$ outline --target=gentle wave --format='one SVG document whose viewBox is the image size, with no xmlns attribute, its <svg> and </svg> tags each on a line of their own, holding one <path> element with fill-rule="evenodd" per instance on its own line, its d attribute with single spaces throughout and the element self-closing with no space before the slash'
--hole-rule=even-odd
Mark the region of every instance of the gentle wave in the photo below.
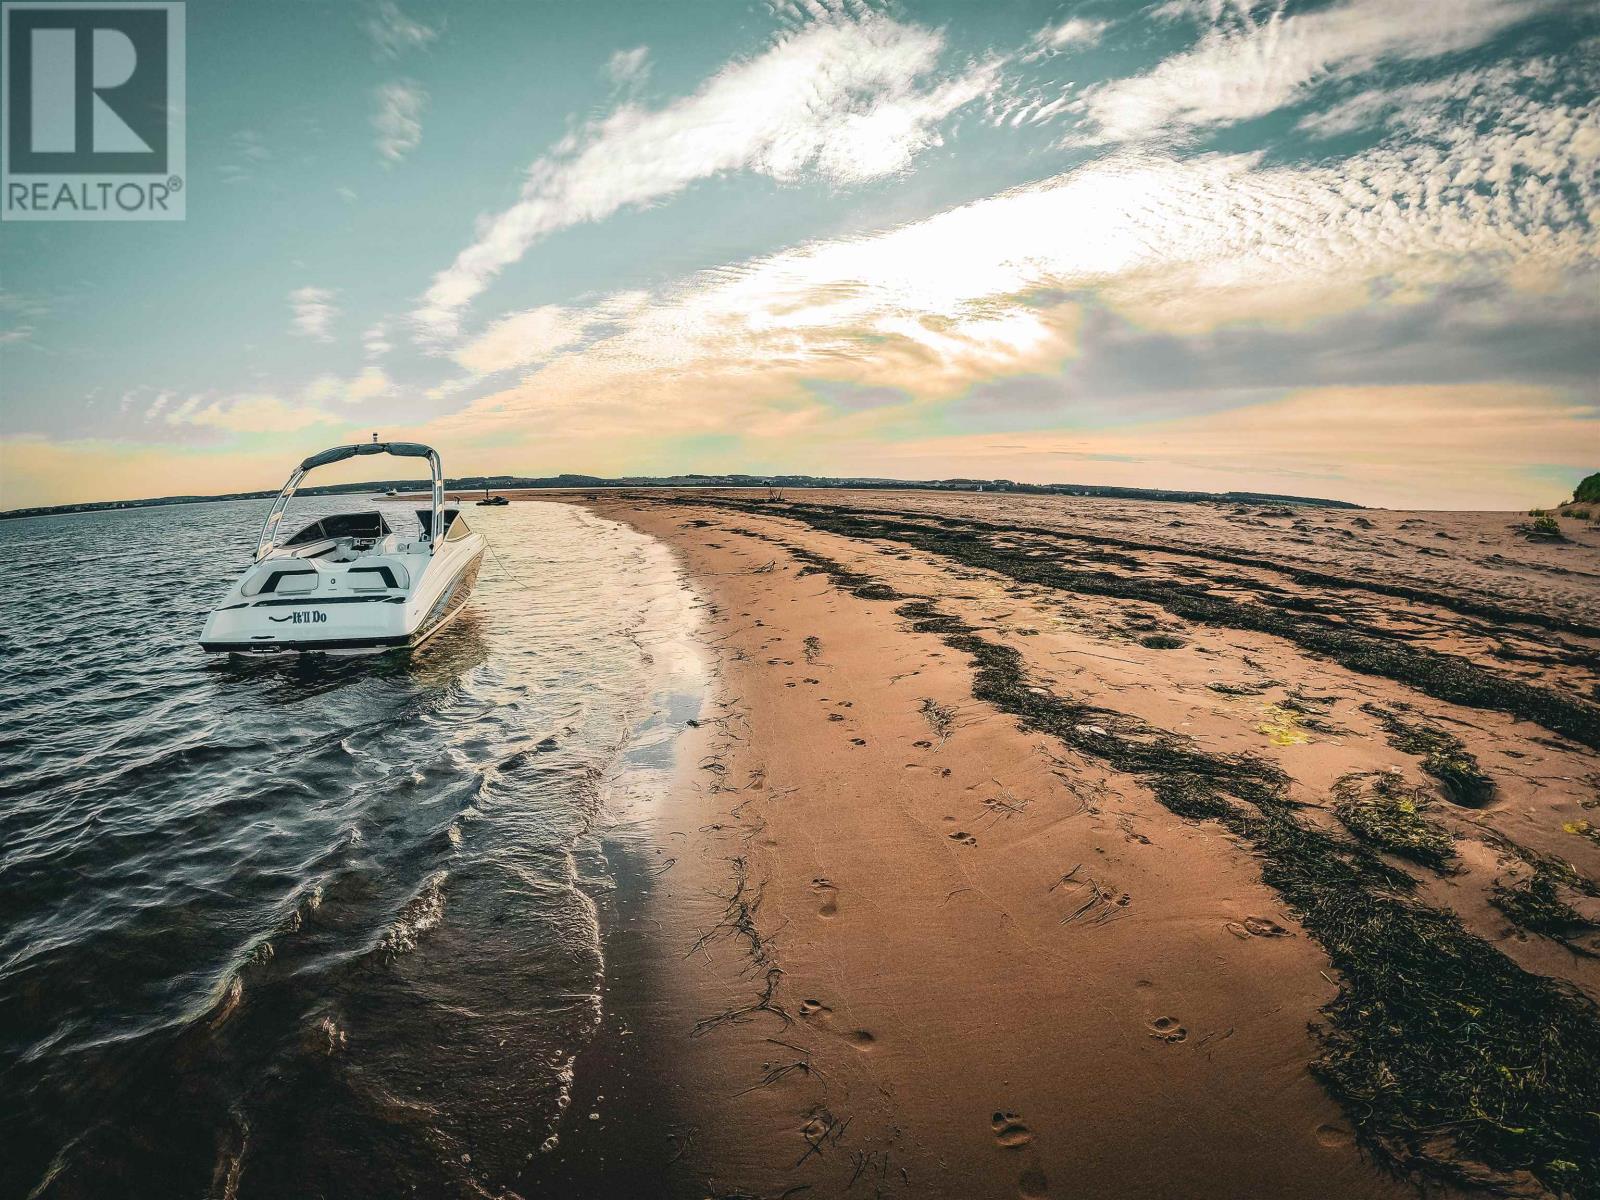
<svg viewBox="0 0 1600 1200">
<path fill-rule="evenodd" d="M 591 834 L 613 792 L 658 784 L 670 697 L 688 686 L 690 605 L 673 559 L 658 543 L 580 510 L 542 503 L 472 514 L 497 550 L 461 620 L 413 657 L 267 663 L 207 661 L 194 643 L 204 614 L 250 552 L 262 506 L 237 502 L 0 523 L 0 561 L 13 585 L 0 598 L 0 712 L 0 890 L 8 897 L 0 938 L 0 1139 L 21 1150 L 0 1162 L 0 1195 L 93 1196 L 113 1177 L 121 1195 L 499 1192 L 554 1135 L 570 1096 L 574 1058 L 599 1018 L 603 962 L 593 888 L 606 886 Z M 322 500 L 305 515 L 372 504 Z"/>
</svg>

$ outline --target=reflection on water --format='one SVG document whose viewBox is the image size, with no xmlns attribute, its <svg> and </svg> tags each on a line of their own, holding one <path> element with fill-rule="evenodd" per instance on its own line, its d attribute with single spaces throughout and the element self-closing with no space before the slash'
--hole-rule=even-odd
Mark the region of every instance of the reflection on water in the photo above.
<svg viewBox="0 0 1600 1200">
<path fill-rule="evenodd" d="M 665 549 L 636 533 L 565 505 L 525 504 L 472 514 L 496 550 L 463 617 L 418 653 L 353 659 L 207 660 L 195 643 L 204 614 L 251 553 L 262 503 L 236 502 L 0 523 L 0 560 L 9 584 L 0 602 L 0 874 L 0 1195 L 490 1195 L 516 1183 L 558 1128 L 573 1055 L 596 1023 L 602 970 L 595 908 L 581 882 L 606 871 L 591 831 L 610 788 L 648 792 L 671 766 L 670 740 L 698 705 L 699 665 L 687 645 L 688 597 Z M 370 506 L 371 501 L 327 500 L 308 513 Z"/>
</svg>

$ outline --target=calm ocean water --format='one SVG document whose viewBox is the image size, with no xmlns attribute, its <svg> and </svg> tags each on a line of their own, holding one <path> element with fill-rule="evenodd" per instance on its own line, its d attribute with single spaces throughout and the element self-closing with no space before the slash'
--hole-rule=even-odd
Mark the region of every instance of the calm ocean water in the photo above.
<svg viewBox="0 0 1600 1200">
<path fill-rule="evenodd" d="M 195 645 L 204 615 L 247 559 L 267 503 L 259 500 L 0 522 L 0 663 L 0 1167 L 0 1196 L 495 1196 L 533 1171 L 559 1131 L 575 1054 L 596 1027 L 605 968 L 596 905 L 612 873 L 597 834 L 620 798 L 658 795 L 671 766 L 671 738 L 699 708 L 700 666 L 686 643 L 693 603 L 665 547 L 623 527 L 561 504 L 466 510 L 494 548 L 466 614 L 417 655 L 279 663 L 211 661 Z M 372 501 L 304 499 L 292 518 L 372 505 Z"/>
</svg>

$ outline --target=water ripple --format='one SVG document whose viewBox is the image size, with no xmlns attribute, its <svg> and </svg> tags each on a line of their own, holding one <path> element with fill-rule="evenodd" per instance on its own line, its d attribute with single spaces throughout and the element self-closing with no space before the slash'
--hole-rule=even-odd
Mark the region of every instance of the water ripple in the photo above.
<svg viewBox="0 0 1600 1200">
<path fill-rule="evenodd" d="M 497 1194 L 554 1131 L 576 1051 L 593 1027 L 602 994 L 597 919 L 574 858 L 620 771 L 661 771 L 662 696 L 674 685 L 634 638 L 640 628 L 686 627 L 690 610 L 673 561 L 659 544 L 590 514 L 551 504 L 473 513 L 510 572 L 487 570 L 465 615 L 420 654 L 359 660 L 207 661 L 195 643 L 204 614 L 249 556 L 262 505 L 243 502 L 0 522 L 0 564 L 11 584 L 0 599 L 0 872 L 0 1140 L 19 1151 L 0 1157 L 0 1195 L 95 1196 L 114 1178 L 119 1195 L 439 1194 L 463 1185 Z M 373 502 L 308 501 L 305 516 Z"/>
</svg>

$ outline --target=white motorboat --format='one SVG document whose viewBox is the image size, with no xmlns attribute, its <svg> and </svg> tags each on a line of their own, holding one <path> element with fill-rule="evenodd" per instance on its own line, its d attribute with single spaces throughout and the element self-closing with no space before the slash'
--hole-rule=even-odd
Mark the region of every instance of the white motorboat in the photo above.
<svg viewBox="0 0 1600 1200">
<path fill-rule="evenodd" d="M 471 530 L 459 508 L 444 506 L 442 463 L 435 449 L 416 443 L 372 443 L 338 446 L 306 458 L 291 475 L 267 517 L 251 563 L 207 618 L 200 642 L 204 651 L 254 655 L 290 652 L 367 653 L 416 646 L 444 628 L 463 608 L 476 580 L 486 545 L 482 535 Z M 289 502 L 307 472 L 349 458 L 380 453 L 428 459 L 432 476 L 431 507 L 416 510 L 421 535 L 396 532 L 381 511 L 333 514 L 311 522 L 279 543 L 276 536 Z"/>
</svg>

